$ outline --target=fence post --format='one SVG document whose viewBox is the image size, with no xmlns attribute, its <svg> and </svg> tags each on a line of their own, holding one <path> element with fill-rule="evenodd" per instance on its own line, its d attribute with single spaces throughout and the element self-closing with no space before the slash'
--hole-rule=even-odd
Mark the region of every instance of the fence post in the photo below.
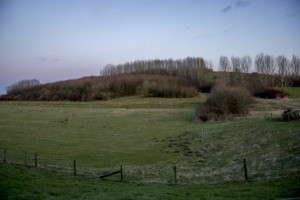
<svg viewBox="0 0 300 200">
<path fill-rule="evenodd" d="M 123 173 L 122 164 L 120 168 L 121 176 L 121 181 L 123 181 Z"/>
<path fill-rule="evenodd" d="M 246 163 L 246 159 L 243 159 L 244 167 L 244 168 L 245 181 L 248 181 L 247 166 Z"/>
<path fill-rule="evenodd" d="M 35 167 L 37 167 L 37 154 L 35 154 L 35 160 L 34 158 L 35 162 Z"/>
<path fill-rule="evenodd" d="M 6 162 L 7 158 L 6 160 L 7 155 L 7 151 L 8 150 L 4 149 L 4 155 L 3 162 L 6 163 Z"/>
<path fill-rule="evenodd" d="M 176 164 L 173 168 L 174 172 L 174 181 L 176 185 L 177 183 L 177 177 Z"/>
<path fill-rule="evenodd" d="M 74 175 L 75 177 L 77 173 L 76 168 L 76 161 L 75 159 L 73 165 L 74 171 Z"/>
<path fill-rule="evenodd" d="M 27 152 L 25 152 L 25 165 L 27 165 Z"/>
<path fill-rule="evenodd" d="M 201 135 L 201 142 L 203 142 L 203 130 L 202 128 Z"/>
</svg>

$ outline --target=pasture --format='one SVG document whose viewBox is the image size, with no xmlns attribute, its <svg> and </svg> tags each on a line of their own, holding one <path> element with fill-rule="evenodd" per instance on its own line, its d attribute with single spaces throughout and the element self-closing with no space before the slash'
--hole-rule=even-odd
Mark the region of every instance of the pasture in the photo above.
<svg viewBox="0 0 300 200">
<path fill-rule="evenodd" d="M 286 191 L 292 191 L 289 196 L 296 196 L 294 187 L 299 188 L 300 122 L 282 122 L 277 118 L 248 119 L 233 121 L 202 123 L 194 122 L 194 112 L 198 103 L 206 100 L 205 95 L 194 98 L 180 99 L 173 99 L 130 97 L 122 98 L 109 101 L 79 102 L 0 102 L 0 149 L 7 149 L 7 161 L 24 164 L 24 152 L 27 152 L 29 166 L 33 166 L 33 159 L 34 153 L 38 154 L 39 168 L 52 169 L 63 173 L 63 181 L 75 180 L 64 175 L 72 173 L 72 162 L 76 160 L 78 173 L 84 180 L 77 180 L 79 185 L 89 181 L 92 185 L 96 184 L 95 179 L 101 174 L 123 166 L 127 183 L 122 184 L 113 181 L 119 180 L 119 176 L 108 178 L 104 181 L 96 180 L 107 187 L 123 187 L 134 188 L 136 184 L 150 184 L 158 190 L 182 190 L 185 195 L 190 187 L 196 187 L 192 191 L 200 185 L 206 188 L 212 187 L 203 185 L 217 184 L 232 187 L 232 183 L 242 184 L 244 180 L 243 159 L 247 160 L 249 180 L 255 184 L 269 185 L 276 181 L 280 183 L 292 180 L 297 184 L 286 184 Z M 165 185 L 174 183 L 173 166 L 177 165 L 177 178 L 180 189 Z M 1 165 L 2 170 L 14 172 L 22 169 L 16 166 Z M 27 167 L 24 176 L 30 176 L 39 172 Z M 279 110 L 278 106 L 268 101 L 271 110 Z M 261 110 L 261 102 L 251 109 Z M 5 176 L 1 176 L 1 185 L 5 184 Z M 208 194 L 213 195 L 213 186 Z M 58 175 L 51 174 L 50 180 Z M 48 173 L 43 171 L 41 179 L 45 178 L 43 174 Z"/>
</svg>

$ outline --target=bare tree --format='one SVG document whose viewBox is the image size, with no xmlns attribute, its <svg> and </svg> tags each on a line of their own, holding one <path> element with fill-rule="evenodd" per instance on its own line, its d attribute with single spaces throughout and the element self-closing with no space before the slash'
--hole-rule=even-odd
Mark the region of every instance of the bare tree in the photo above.
<svg viewBox="0 0 300 200">
<path fill-rule="evenodd" d="M 256 55 L 254 63 L 255 64 L 255 68 L 256 72 L 257 72 L 261 74 L 265 74 L 264 58 L 264 54 L 263 53 L 259 53 L 261 54 Z"/>
<path fill-rule="evenodd" d="M 227 72 L 231 70 L 230 62 L 227 56 L 221 56 L 219 60 L 219 69 L 224 72 Z"/>
<path fill-rule="evenodd" d="M 265 62 L 265 55 L 263 53 L 259 53 L 261 54 L 256 55 L 254 63 L 255 65 L 255 71 L 259 73 L 259 80 L 262 85 L 267 86 L 268 84 L 268 80 L 266 75 L 267 73 Z"/>
<path fill-rule="evenodd" d="M 205 61 L 206 65 L 207 69 L 214 71 L 213 70 L 213 64 L 212 60 L 207 60 Z"/>
<path fill-rule="evenodd" d="M 249 73 L 251 70 L 252 60 L 250 56 L 248 55 L 244 56 L 241 60 L 241 71 L 245 73 Z"/>
<path fill-rule="evenodd" d="M 280 80 L 281 86 L 282 88 L 287 86 L 288 79 L 289 73 L 289 62 L 287 58 L 283 55 L 281 55 L 276 58 L 276 62 L 278 67 L 278 73 Z"/>
<path fill-rule="evenodd" d="M 241 72 L 241 61 L 239 57 L 236 57 L 232 56 L 231 59 L 232 71 L 235 72 Z"/>
<path fill-rule="evenodd" d="M 274 84 L 275 79 L 274 74 L 275 76 L 276 67 L 273 56 L 267 55 L 265 55 L 264 58 L 264 74 L 267 74 L 268 76 L 266 78 L 268 82 L 268 84 L 269 84 L 274 87 L 275 82 Z"/>
<path fill-rule="evenodd" d="M 8 93 L 15 89 L 20 89 L 28 87 L 35 86 L 40 84 L 40 81 L 36 79 L 24 79 L 26 80 L 22 80 L 15 83 L 10 86 L 9 85 L 6 89 Z"/>
<path fill-rule="evenodd" d="M 292 59 L 290 64 L 291 74 L 294 79 L 295 79 L 299 80 L 300 78 L 300 60 L 298 56 L 294 55 L 293 54 Z"/>
</svg>

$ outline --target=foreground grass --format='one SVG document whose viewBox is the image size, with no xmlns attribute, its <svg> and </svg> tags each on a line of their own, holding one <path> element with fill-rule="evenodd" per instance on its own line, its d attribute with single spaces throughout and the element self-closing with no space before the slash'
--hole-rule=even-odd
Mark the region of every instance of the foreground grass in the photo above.
<svg viewBox="0 0 300 200">
<path fill-rule="evenodd" d="M 194 110 L 198 103 L 205 100 L 205 95 L 196 98 L 184 99 L 172 99 L 129 97 L 103 102 L 0 102 L 0 149 L 7 148 L 7 159 L 10 164 L 1 164 L 0 168 L 1 194 L 0 199 L 71 199 L 75 198 L 86 199 L 100 198 L 109 199 L 198 199 L 238 198 L 243 199 L 267 199 L 298 196 L 300 165 L 299 161 L 300 149 L 300 121 L 288 122 L 283 122 L 275 118 L 253 119 L 207 123 L 193 122 Z M 123 165 L 126 183 L 115 182 L 120 176 L 107 178 L 108 181 L 99 181 L 96 177 L 105 172 L 109 172 L 119 167 Z M 267 109 L 278 109 L 273 101 L 259 102 L 252 108 L 263 112 Z M 247 161 L 250 183 L 244 183 L 243 164 L 244 157 Z M 78 177 L 71 177 L 73 160 L 77 161 Z M 174 179 L 173 166 L 177 167 L 178 182 L 181 186 L 173 186 Z M 34 153 L 38 153 L 38 161 L 39 169 L 32 168 Z M 16 163 L 24 164 L 24 152 L 27 152 L 27 167 L 11 164 Z"/>
<path fill-rule="evenodd" d="M 165 199 L 234 199 L 276 199 L 292 197 L 299 197 L 300 182 L 299 178 L 282 179 L 278 179 L 270 181 L 255 182 L 245 183 L 246 182 L 209 185 L 192 185 L 188 186 L 149 184 L 149 185 L 128 183 L 102 181 L 95 179 L 90 179 L 83 177 L 75 177 L 62 174 L 58 174 L 54 172 L 11 164 L 0 164 L 0 199 Z"/>
<path fill-rule="evenodd" d="M 186 99 L 171 99 L 128 97 L 105 102 L 0 102 L 0 149 L 7 149 L 7 161 L 12 162 L 24 163 L 24 152 L 27 152 L 28 164 L 32 166 L 34 153 L 38 154 L 38 163 L 40 167 L 60 169 L 68 173 L 72 172 L 73 160 L 77 161 L 78 173 L 96 177 L 105 172 L 111 171 L 123 165 L 128 181 L 142 183 L 173 183 L 173 166 L 176 165 L 178 170 L 178 181 L 182 184 L 205 184 L 220 183 L 243 180 L 242 161 L 246 157 L 249 169 L 249 177 L 253 180 L 273 179 L 280 177 L 292 177 L 300 172 L 300 164 L 298 158 L 300 154 L 300 122 L 282 122 L 277 119 L 254 119 L 208 123 L 199 123 L 193 121 L 194 110 L 197 102 L 203 101 L 205 97 Z"/>
</svg>

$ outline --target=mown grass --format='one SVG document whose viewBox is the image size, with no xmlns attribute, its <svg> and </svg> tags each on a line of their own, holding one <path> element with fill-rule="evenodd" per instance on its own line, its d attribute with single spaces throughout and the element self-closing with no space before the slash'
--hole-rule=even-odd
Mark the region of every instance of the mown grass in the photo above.
<svg viewBox="0 0 300 200">
<path fill-rule="evenodd" d="M 157 192 L 182 191 L 187 192 L 197 190 L 198 186 L 187 186 L 198 184 L 216 184 L 227 183 L 223 193 L 230 195 L 225 191 L 231 191 L 244 181 L 242 161 L 246 157 L 249 171 L 249 178 L 257 188 L 262 187 L 270 192 L 270 196 L 277 186 L 272 184 L 272 180 L 283 180 L 280 184 L 286 187 L 286 191 L 295 189 L 288 183 L 293 180 L 299 183 L 300 127 L 299 122 L 282 122 L 278 119 L 253 119 L 208 123 L 193 122 L 194 110 L 198 103 L 205 100 L 205 95 L 196 98 L 184 99 L 172 99 L 129 97 L 102 102 L 0 102 L 0 149 L 7 149 L 7 162 L 15 162 L 24 163 L 24 151 L 28 156 L 28 165 L 33 166 L 33 154 L 38 153 L 39 167 L 51 169 L 63 169 L 66 175 L 72 173 L 73 159 L 77 161 L 78 173 L 84 176 L 82 184 L 91 181 L 86 177 L 97 177 L 105 171 L 111 171 L 123 165 L 128 183 L 124 188 L 134 191 L 129 198 L 134 198 L 134 192 L 153 190 L 153 199 L 165 199 L 164 196 L 154 195 Z M 134 183 L 173 183 L 173 165 L 177 165 L 178 175 L 178 183 L 185 186 L 178 187 L 155 185 L 138 187 Z M 101 187 L 114 188 L 122 187 L 122 183 L 108 182 L 99 182 Z M 223 195 L 208 187 L 208 195 L 216 197 Z M 57 193 L 65 197 L 73 198 L 67 195 L 69 190 L 67 186 L 65 194 L 62 186 L 62 191 Z M 74 178 L 63 175 L 66 183 Z M 22 195 L 35 195 L 33 191 L 26 194 L 20 189 Z M 20 167 L 12 168 L 8 167 L 7 170 L 18 171 Z M 39 173 L 29 168 L 28 173 Z M 249 193 L 249 198 L 255 193 L 256 189 Z M 236 194 L 247 198 L 243 192 Z M 56 179 L 56 175 L 50 174 L 50 178 Z M 265 191 L 262 196 L 268 196 L 269 192 Z M 107 180 L 118 180 L 116 176 Z M 229 182 L 239 182 L 235 184 L 227 184 Z M 22 186 L 15 182 L 17 188 Z M 93 190 L 87 186 L 87 191 Z M 103 191 L 104 195 L 111 193 Z M 1 185 L 5 185 L 4 178 Z M 91 198 L 95 194 L 91 191 Z M 47 196 L 49 190 L 45 189 Z M 112 193 L 117 190 L 111 189 Z M 6 168 L 8 164 L 1 167 Z"/>
<path fill-rule="evenodd" d="M 296 197 L 300 195 L 299 190 L 300 183 L 298 178 L 281 179 L 277 179 L 270 181 L 255 182 L 245 183 L 247 182 L 209 185 L 190 185 L 186 186 L 176 185 L 146 184 L 141 184 L 114 182 L 101 181 L 84 177 L 76 177 L 63 174 L 59 174 L 53 171 L 38 169 L 11 164 L 0 164 L 0 198 L 3 199 L 89 199 L 160 199 L 168 200 L 179 199 L 275 199 L 291 197 Z"/>
</svg>

